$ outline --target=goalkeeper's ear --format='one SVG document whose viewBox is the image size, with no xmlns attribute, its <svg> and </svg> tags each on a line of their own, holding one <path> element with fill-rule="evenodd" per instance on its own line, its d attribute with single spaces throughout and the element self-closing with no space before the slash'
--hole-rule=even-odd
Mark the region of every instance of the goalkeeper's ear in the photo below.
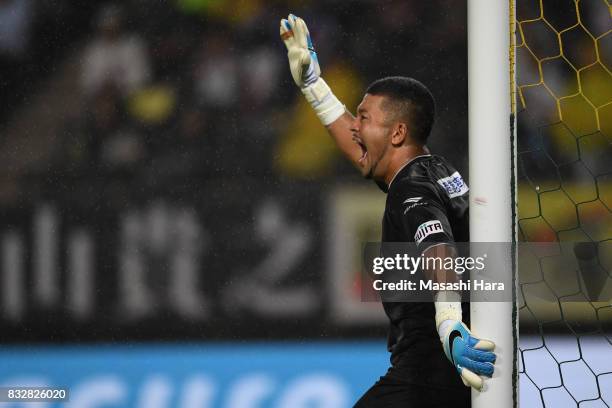
<svg viewBox="0 0 612 408">
<path fill-rule="evenodd" d="M 398 147 L 404 145 L 409 137 L 409 131 L 406 123 L 400 122 L 396 122 L 393 128 L 391 138 L 391 142 L 393 146 Z"/>
</svg>

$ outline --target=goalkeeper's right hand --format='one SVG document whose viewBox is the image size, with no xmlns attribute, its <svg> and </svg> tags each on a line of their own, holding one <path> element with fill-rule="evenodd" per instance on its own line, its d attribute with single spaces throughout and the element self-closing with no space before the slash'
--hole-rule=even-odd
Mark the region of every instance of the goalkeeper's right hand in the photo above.
<svg viewBox="0 0 612 408">
<path fill-rule="evenodd" d="M 329 125 L 346 112 L 345 106 L 335 97 L 328 85 L 320 76 L 321 72 L 317 56 L 307 26 L 302 19 L 290 13 L 287 19 L 282 19 L 280 23 L 280 35 L 287 48 L 289 64 L 293 79 L 315 111 L 320 120 L 325 126 Z"/>
<path fill-rule="evenodd" d="M 298 87 L 303 88 L 315 83 L 321 73 L 316 53 L 307 27 L 303 19 L 290 14 L 287 19 L 282 19 L 280 26 L 280 35 L 286 46 L 288 51 L 288 56 L 291 73 L 294 80 Z"/>
<path fill-rule="evenodd" d="M 479 391 L 483 390 L 484 382 L 481 376 L 492 377 L 495 368 L 496 356 L 494 352 L 495 344 L 491 341 L 476 337 L 462 321 L 461 294 L 453 291 L 440 291 L 435 294 L 435 314 L 436 327 L 442 343 L 444 352 L 449 361 L 454 365 L 464 384 Z"/>
<path fill-rule="evenodd" d="M 493 375 L 496 356 L 493 352 L 495 344 L 491 341 L 478 338 L 472 334 L 465 324 L 457 320 L 447 320 L 442 323 L 438 329 L 441 334 L 441 339 L 444 351 L 448 359 L 455 367 L 465 385 L 473 388 L 479 391 L 483 390 L 484 383 L 481 376 L 490 377 Z"/>
</svg>

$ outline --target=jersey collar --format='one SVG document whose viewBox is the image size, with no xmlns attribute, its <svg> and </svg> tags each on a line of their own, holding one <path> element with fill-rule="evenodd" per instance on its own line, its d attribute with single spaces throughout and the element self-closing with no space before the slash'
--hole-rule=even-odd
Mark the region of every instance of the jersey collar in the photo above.
<svg viewBox="0 0 612 408">
<path fill-rule="evenodd" d="M 412 158 L 402 165 L 395 174 L 389 183 L 388 188 L 389 189 L 397 176 L 402 170 L 415 160 L 419 158 L 425 157 L 429 157 L 432 155 L 430 154 L 427 154 L 423 155 L 419 155 Z"/>
</svg>

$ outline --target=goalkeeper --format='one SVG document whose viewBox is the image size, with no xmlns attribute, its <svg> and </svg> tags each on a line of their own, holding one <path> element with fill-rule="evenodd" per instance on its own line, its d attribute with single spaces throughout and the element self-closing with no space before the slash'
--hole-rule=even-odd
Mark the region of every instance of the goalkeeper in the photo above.
<svg viewBox="0 0 612 408">
<path fill-rule="evenodd" d="M 427 256 L 445 256 L 454 254 L 454 242 L 469 241 L 468 214 L 468 188 L 459 173 L 441 157 L 429 154 L 426 142 L 434 121 L 435 106 L 433 96 L 423 84 L 408 77 L 390 77 L 377 80 L 368 87 L 354 117 L 349 113 L 320 75 L 319 63 L 305 22 L 293 14 L 280 22 L 280 35 L 287 48 L 290 68 L 293 79 L 342 152 L 360 171 L 364 177 L 373 179 L 387 195 L 382 234 L 382 242 L 415 242 L 419 250 Z M 356 403 L 355 407 L 469 407 L 470 401 L 469 387 L 482 391 L 484 378 L 493 375 L 495 361 L 494 344 L 473 335 L 465 324 L 460 295 L 454 292 L 438 292 L 433 303 L 382 302 L 390 322 L 388 348 L 391 353 L 391 368 Z M 448 278 L 439 278 L 435 271 L 431 271 L 439 282 Z"/>
</svg>

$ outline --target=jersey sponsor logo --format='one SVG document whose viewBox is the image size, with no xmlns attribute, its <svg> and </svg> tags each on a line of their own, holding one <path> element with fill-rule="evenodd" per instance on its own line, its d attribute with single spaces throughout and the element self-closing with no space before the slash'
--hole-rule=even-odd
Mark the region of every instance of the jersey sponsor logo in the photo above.
<svg viewBox="0 0 612 408">
<path fill-rule="evenodd" d="M 462 178 L 458 171 L 456 171 L 451 175 L 447 177 L 437 180 L 437 182 L 448 194 L 450 198 L 461 196 L 469 190 L 467 185 Z"/>
<path fill-rule="evenodd" d="M 413 197 L 407 199 L 402 203 L 404 204 L 408 204 L 403 213 L 404 214 L 405 214 L 412 209 L 418 206 L 425 205 L 428 203 L 420 200 L 424 197 Z"/>
<path fill-rule="evenodd" d="M 442 223 L 438 220 L 426 221 L 428 222 L 423 223 L 418 227 L 414 237 L 416 244 L 420 244 L 427 236 L 438 233 L 442 233 L 443 231 Z"/>
</svg>

